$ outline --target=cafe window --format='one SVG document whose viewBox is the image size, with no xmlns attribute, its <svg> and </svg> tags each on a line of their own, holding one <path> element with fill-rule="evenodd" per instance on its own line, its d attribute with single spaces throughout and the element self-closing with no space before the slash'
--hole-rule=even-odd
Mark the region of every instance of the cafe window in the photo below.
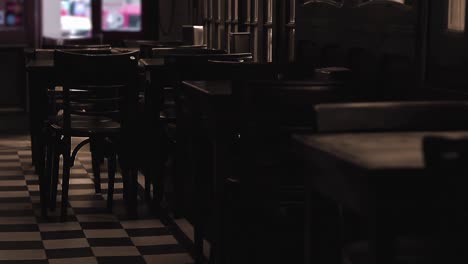
<svg viewBox="0 0 468 264">
<path fill-rule="evenodd" d="M 267 6 L 266 11 L 267 15 L 266 22 L 268 23 L 272 23 L 273 21 L 273 0 L 267 0 Z"/>
<path fill-rule="evenodd" d="M 239 4 L 239 0 L 229 0 L 228 3 L 227 11 L 228 17 L 226 22 L 229 24 L 229 28 L 228 32 L 237 32 L 239 28 L 239 15 L 238 10 Z"/>
<path fill-rule="evenodd" d="M 24 4 L 23 0 L 0 0 L 0 27 L 19 27 L 23 25 L 23 14 Z"/>
<path fill-rule="evenodd" d="M 102 31 L 119 31 L 136 32 L 141 31 L 142 17 L 142 11 L 141 0 L 102 0 Z"/>
<path fill-rule="evenodd" d="M 448 5 L 448 25 L 447 27 L 449 31 L 460 32 L 464 32 L 465 30 L 465 24 L 466 4 L 466 0 L 449 0 Z"/>
<path fill-rule="evenodd" d="M 273 40 L 274 34 L 273 25 L 274 15 L 274 11 L 273 0 L 266 0 L 264 11 L 265 12 L 264 21 L 264 44 L 265 42 L 264 49 L 265 47 L 264 60 L 267 62 L 272 62 L 273 60 L 273 53 L 274 45 Z"/>
<path fill-rule="evenodd" d="M 252 54 L 254 61 L 259 61 L 258 53 L 259 55 L 259 33 L 258 35 L 259 29 L 259 22 L 258 24 L 259 16 L 259 0 L 246 0 L 245 5 L 243 10 L 244 14 L 244 24 L 246 32 L 250 32 L 251 36 L 251 48 Z"/>
<path fill-rule="evenodd" d="M 210 44 L 211 37 L 210 39 L 211 23 L 211 0 L 204 0 L 203 3 L 203 15 L 204 33 L 204 44 L 205 42 L 208 46 L 212 46 Z"/>
<path fill-rule="evenodd" d="M 233 32 L 237 32 L 239 29 L 239 0 L 232 0 L 233 2 Z"/>
<path fill-rule="evenodd" d="M 92 13 L 91 0 L 49 0 L 42 2 L 42 21 L 43 35 L 47 37 L 61 38 L 90 37 L 92 30 Z"/>
<path fill-rule="evenodd" d="M 273 60 L 273 30 L 272 28 L 268 28 L 267 31 L 267 62 L 272 62 Z"/>
<path fill-rule="evenodd" d="M 252 0 L 252 11 L 251 15 L 252 15 L 251 19 L 252 29 L 252 35 L 253 47 L 252 45 L 253 51 L 253 57 L 255 61 L 259 60 L 259 33 L 258 34 L 259 28 L 258 24 L 259 12 L 259 1 L 261 0 Z"/>
<path fill-rule="evenodd" d="M 291 62 L 295 61 L 295 28 L 292 28 L 289 33 L 288 46 L 288 58 L 289 62 Z"/>
<path fill-rule="evenodd" d="M 60 22 L 61 20 L 62 37 L 74 37 L 76 36 L 85 37 L 90 35 L 92 30 L 91 13 L 92 13 L 90 0 L 61 0 L 61 8 L 60 12 L 61 16 Z"/>
<path fill-rule="evenodd" d="M 288 32 L 287 40 L 288 54 L 288 61 L 292 62 L 293 61 L 295 60 L 295 31 L 296 23 L 295 25 L 296 19 L 296 9 L 295 11 L 296 5 L 295 0 L 289 0 L 289 17 L 287 21 L 286 28 Z"/>
<path fill-rule="evenodd" d="M 223 0 L 218 0 L 218 4 L 217 9 L 218 9 L 216 22 L 217 24 L 217 35 L 218 39 L 217 42 L 217 48 L 220 49 L 226 49 L 226 42 L 225 27 L 224 23 L 225 15 L 224 9 L 225 5 L 225 1 Z"/>
<path fill-rule="evenodd" d="M 227 50 L 231 50 L 230 45 L 230 40 L 229 40 L 231 31 L 232 32 L 237 32 L 238 30 L 238 0 L 227 0 L 227 4 L 225 9 L 226 13 L 225 28 L 226 30 L 225 39 L 227 43 Z"/>
<path fill-rule="evenodd" d="M 233 22 L 233 17 L 232 10 L 233 0 L 227 0 L 227 2 L 225 8 L 225 35 L 223 36 L 225 40 L 229 38 L 229 34 L 230 32 L 234 32 L 233 27 L 232 20 Z M 226 41 L 227 49 L 228 50 L 230 50 L 230 45 L 229 41 Z"/>
</svg>

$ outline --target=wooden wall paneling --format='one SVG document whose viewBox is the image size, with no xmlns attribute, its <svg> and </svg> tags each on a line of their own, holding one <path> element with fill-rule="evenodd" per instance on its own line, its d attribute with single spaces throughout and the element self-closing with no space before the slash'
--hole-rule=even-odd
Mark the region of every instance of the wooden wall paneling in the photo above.
<svg viewBox="0 0 468 264">
<path fill-rule="evenodd" d="M 448 21 L 448 0 L 442 1 L 429 1 L 429 48 L 427 62 L 427 86 L 432 89 L 447 90 L 454 90 L 448 93 L 453 93 L 453 91 L 460 91 L 460 95 L 465 94 L 468 89 L 468 81 L 466 77 L 468 73 L 468 45 L 466 19 L 465 20 L 465 31 L 451 31 L 447 29 Z"/>
</svg>

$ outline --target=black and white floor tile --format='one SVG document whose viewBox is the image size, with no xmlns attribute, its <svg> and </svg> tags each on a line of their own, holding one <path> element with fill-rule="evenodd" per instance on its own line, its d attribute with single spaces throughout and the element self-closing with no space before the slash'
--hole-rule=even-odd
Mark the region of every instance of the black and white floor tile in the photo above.
<svg viewBox="0 0 468 264">
<path fill-rule="evenodd" d="M 91 158 L 88 150 L 81 150 L 71 173 L 69 211 L 68 222 L 60 222 L 58 217 L 59 211 L 51 212 L 48 220 L 40 219 L 40 212 L 38 179 L 31 164 L 31 154 L 27 140 L 19 140 L 16 145 L 12 138 L 5 140 L 0 139 L 0 264 L 19 263 L 37 264 L 48 263 L 52 264 L 131 263 L 182 264 L 194 263 L 187 250 L 180 242 L 169 227 L 165 226 L 160 220 L 151 215 L 144 202 L 140 201 L 139 220 L 126 220 L 122 197 L 122 180 L 119 174 L 115 182 L 114 208 L 113 212 L 108 212 L 105 203 L 107 187 L 105 168 L 102 169 L 102 194 L 95 194 L 91 170 Z M 61 197 L 59 187 L 58 204 Z"/>
</svg>

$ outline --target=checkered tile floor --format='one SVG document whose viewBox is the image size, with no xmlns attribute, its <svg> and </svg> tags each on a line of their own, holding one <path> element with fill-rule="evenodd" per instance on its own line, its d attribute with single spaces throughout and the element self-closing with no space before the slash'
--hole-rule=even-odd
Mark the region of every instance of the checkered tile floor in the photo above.
<svg viewBox="0 0 468 264">
<path fill-rule="evenodd" d="M 103 195 L 94 193 L 90 153 L 85 150 L 81 151 L 71 173 L 69 211 L 69 221 L 62 223 L 58 220 L 59 210 L 51 214 L 50 219 L 45 221 L 39 217 L 40 213 L 38 178 L 34 173 L 31 163 L 31 154 L 28 143 L 23 140 L 15 144 L 13 139 L 4 140 L 0 139 L 0 263 L 28 263 L 33 264 L 46 263 L 55 264 L 64 263 L 69 264 L 78 263 L 82 264 L 95 263 L 128 263 L 185 264 L 194 262 L 187 251 L 174 237 L 171 230 L 150 214 L 144 202 L 140 201 L 139 220 L 126 220 L 122 197 L 122 176 L 117 175 L 114 198 L 115 202 L 113 214 L 106 210 L 105 199 L 107 188 L 106 170 L 103 166 L 101 175 Z M 58 200 L 60 203 L 60 190 Z"/>
</svg>

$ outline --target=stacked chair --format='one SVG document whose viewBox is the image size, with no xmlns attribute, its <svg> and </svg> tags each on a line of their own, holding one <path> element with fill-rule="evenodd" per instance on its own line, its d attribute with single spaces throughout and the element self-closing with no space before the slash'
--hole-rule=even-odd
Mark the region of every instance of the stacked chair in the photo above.
<svg viewBox="0 0 468 264">
<path fill-rule="evenodd" d="M 149 152 L 152 149 L 158 149 L 158 153 L 161 154 L 156 163 L 153 156 L 145 156 L 141 165 L 142 170 L 145 177 L 145 195 L 148 200 L 151 196 L 150 191 L 153 184 L 153 196 L 156 207 L 159 207 L 163 197 L 165 177 L 163 177 L 165 169 L 164 165 L 175 148 L 175 133 L 176 121 L 177 89 L 182 80 L 199 79 L 206 75 L 207 69 L 199 66 L 208 66 L 208 62 L 212 60 L 225 61 L 242 61 L 251 59 L 251 53 L 235 54 L 227 54 L 222 50 L 201 48 L 197 46 L 185 46 L 181 47 L 152 47 L 150 53 L 149 57 L 155 59 L 163 59 L 170 72 L 167 76 L 161 76 L 159 80 L 153 80 L 153 82 L 158 82 L 158 88 L 148 86 L 145 95 L 154 94 L 145 100 L 145 113 L 152 115 L 156 111 L 159 118 L 152 123 L 148 123 L 148 127 L 143 130 L 150 132 L 146 137 L 152 144 L 146 144 Z M 142 46 L 141 50 L 148 49 L 148 46 Z M 148 54 L 148 50 L 139 54 Z M 156 128 L 156 133 L 151 129 Z M 158 141 L 154 143 L 154 138 Z M 159 164 L 155 169 L 155 164 Z M 150 118 L 146 115 L 145 119 Z"/>
<path fill-rule="evenodd" d="M 41 149 L 41 138 L 38 134 L 31 131 L 31 137 L 33 156 L 33 163 L 36 169 L 36 173 L 41 174 L 43 173 L 44 158 Z M 61 49 L 66 49 L 71 51 L 78 52 L 93 54 L 111 54 L 111 49 L 110 45 L 104 45 L 67 45 L 61 46 L 60 45 Z M 47 113 L 53 115 L 56 110 L 57 105 L 60 105 L 61 101 L 62 101 L 61 96 L 60 86 L 54 84 L 51 80 L 47 80 L 48 84 L 47 90 L 47 94 L 49 102 Z M 33 60 L 40 61 L 52 61 L 53 63 L 55 49 L 33 49 L 25 52 L 26 62 L 27 63 Z"/>
<path fill-rule="evenodd" d="M 63 158 L 63 169 L 62 190 L 61 219 L 66 221 L 70 171 L 79 150 L 87 143 L 92 143 L 91 151 L 99 153 L 93 153 L 93 171 L 99 170 L 95 155 L 102 155 L 108 159 L 108 167 L 109 181 L 107 205 L 111 210 L 113 201 L 113 188 L 117 157 L 123 170 L 124 178 L 124 192 L 128 202 L 129 209 L 135 210 L 136 182 L 136 175 L 132 173 L 125 175 L 124 170 L 132 167 L 134 150 L 130 147 L 134 130 L 136 126 L 131 117 L 136 115 L 137 99 L 137 74 L 138 52 L 98 54 L 90 54 L 85 51 L 55 50 L 54 61 L 57 70 L 58 82 L 63 88 L 62 94 L 63 101 L 56 116 L 48 121 L 46 132 L 47 136 L 47 161 L 45 177 L 41 177 L 41 186 L 45 186 L 43 193 L 45 200 L 42 210 L 46 211 L 46 205 L 54 209 L 57 192 L 59 160 L 60 154 Z M 72 150 L 72 137 L 83 137 L 87 138 Z M 95 174 L 95 183 L 96 191 L 100 192 L 100 184 L 99 175 Z"/>
</svg>

